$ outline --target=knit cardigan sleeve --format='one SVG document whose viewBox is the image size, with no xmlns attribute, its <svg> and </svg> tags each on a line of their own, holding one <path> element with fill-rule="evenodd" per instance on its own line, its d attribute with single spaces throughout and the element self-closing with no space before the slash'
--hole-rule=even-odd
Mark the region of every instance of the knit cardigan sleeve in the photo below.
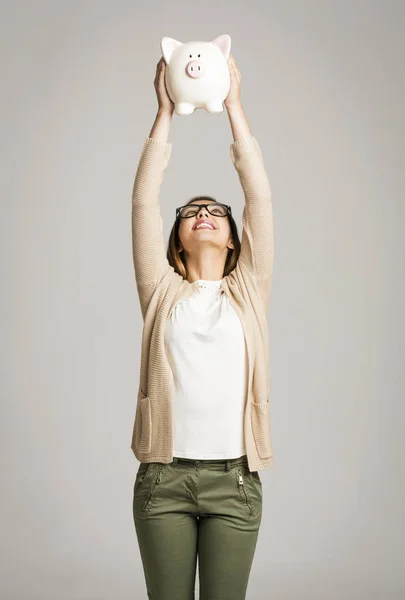
<svg viewBox="0 0 405 600">
<path fill-rule="evenodd" d="M 132 235 L 133 257 L 136 280 L 142 307 L 143 296 L 149 296 L 152 289 L 160 280 L 169 265 L 166 254 L 163 231 L 163 224 L 160 207 L 160 191 L 164 176 L 172 151 L 172 144 L 168 142 L 162 142 L 152 138 L 145 139 L 134 182 L 132 198 Z"/>
<path fill-rule="evenodd" d="M 238 174 L 245 198 L 245 204 L 242 219 L 242 225 L 241 252 L 238 260 L 244 264 L 258 282 L 269 288 L 273 271 L 274 251 L 272 196 L 269 182 L 265 168 L 262 154 L 256 138 L 252 136 L 235 141 L 230 148 L 231 157 Z M 266 289 L 266 296 L 270 290 Z"/>
</svg>

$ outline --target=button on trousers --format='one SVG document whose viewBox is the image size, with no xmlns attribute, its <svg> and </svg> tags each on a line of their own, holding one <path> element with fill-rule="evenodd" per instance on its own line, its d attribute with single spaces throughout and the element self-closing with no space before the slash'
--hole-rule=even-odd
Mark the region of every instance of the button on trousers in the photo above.
<svg viewBox="0 0 405 600">
<path fill-rule="evenodd" d="M 197 562 L 198 561 L 200 600 L 245 600 L 247 587 L 261 523 L 263 494 L 259 472 L 249 472 L 247 458 L 245 454 L 238 458 L 226 460 L 197 460 L 174 457 L 170 465 L 157 462 L 140 463 L 134 484 L 133 497 L 133 515 L 146 584 L 147 598 L 151 600 L 194 600 Z"/>
</svg>

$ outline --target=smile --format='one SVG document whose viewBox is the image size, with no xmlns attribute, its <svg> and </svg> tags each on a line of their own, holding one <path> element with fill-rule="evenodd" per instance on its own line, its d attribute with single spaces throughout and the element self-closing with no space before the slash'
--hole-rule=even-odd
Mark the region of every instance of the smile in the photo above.
<svg viewBox="0 0 405 600">
<path fill-rule="evenodd" d="M 201 229 L 203 228 L 208 229 L 212 229 L 213 231 L 214 227 L 206 223 L 199 225 L 198 226 L 194 228 L 197 229 Z"/>
</svg>

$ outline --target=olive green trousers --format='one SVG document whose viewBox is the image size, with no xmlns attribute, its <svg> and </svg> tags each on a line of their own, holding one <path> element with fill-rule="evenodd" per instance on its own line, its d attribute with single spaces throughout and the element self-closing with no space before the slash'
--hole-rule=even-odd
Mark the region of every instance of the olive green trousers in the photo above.
<svg viewBox="0 0 405 600">
<path fill-rule="evenodd" d="M 258 471 L 249 472 L 247 458 L 244 454 L 238 458 L 226 460 L 197 460 L 174 457 L 170 464 L 156 462 L 140 463 L 134 484 L 133 503 L 133 515 L 146 584 L 147 598 L 151 600 L 194 600 L 197 559 L 198 564 L 200 600 L 245 600 L 247 588 L 262 516 L 262 485 Z"/>
</svg>

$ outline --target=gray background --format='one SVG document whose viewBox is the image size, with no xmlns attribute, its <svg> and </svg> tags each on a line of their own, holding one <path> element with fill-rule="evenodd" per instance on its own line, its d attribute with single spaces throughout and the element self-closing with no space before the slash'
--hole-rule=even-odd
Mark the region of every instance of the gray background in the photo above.
<svg viewBox="0 0 405 600">
<path fill-rule="evenodd" d="M 263 519 L 247 599 L 404 599 L 404 503 L 404 238 L 404 2 L 324 1 L 241 2 L 31 2 L 3 5 L 1 20 L 1 281 L 1 600 L 127 600 L 147 597 L 132 516 L 132 488 L 138 464 L 130 448 L 138 381 L 142 324 L 132 264 L 130 195 L 142 145 L 149 133 L 158 107 L 153 83 L 163 35 L 183 41 L 211 39 L 228 32 L 242 77 L 242 100 L 250 126 L 262 149 L 273 191 L 275 230 L 275 265 L 270 307 L 272 431 L 276 467 L 261 472 L 264 496 Z M 170 138 L 174 149 L 162 189 L 161 201 L 166 241 L 177 207 L 192 195 L 209 194 L 232 204 L 240 228 L 244 197 L 228 151 L 233 140 L 226 112 L 212 116 L 199 109 L 193 116 L 174 116 Z"/>
</svg>

